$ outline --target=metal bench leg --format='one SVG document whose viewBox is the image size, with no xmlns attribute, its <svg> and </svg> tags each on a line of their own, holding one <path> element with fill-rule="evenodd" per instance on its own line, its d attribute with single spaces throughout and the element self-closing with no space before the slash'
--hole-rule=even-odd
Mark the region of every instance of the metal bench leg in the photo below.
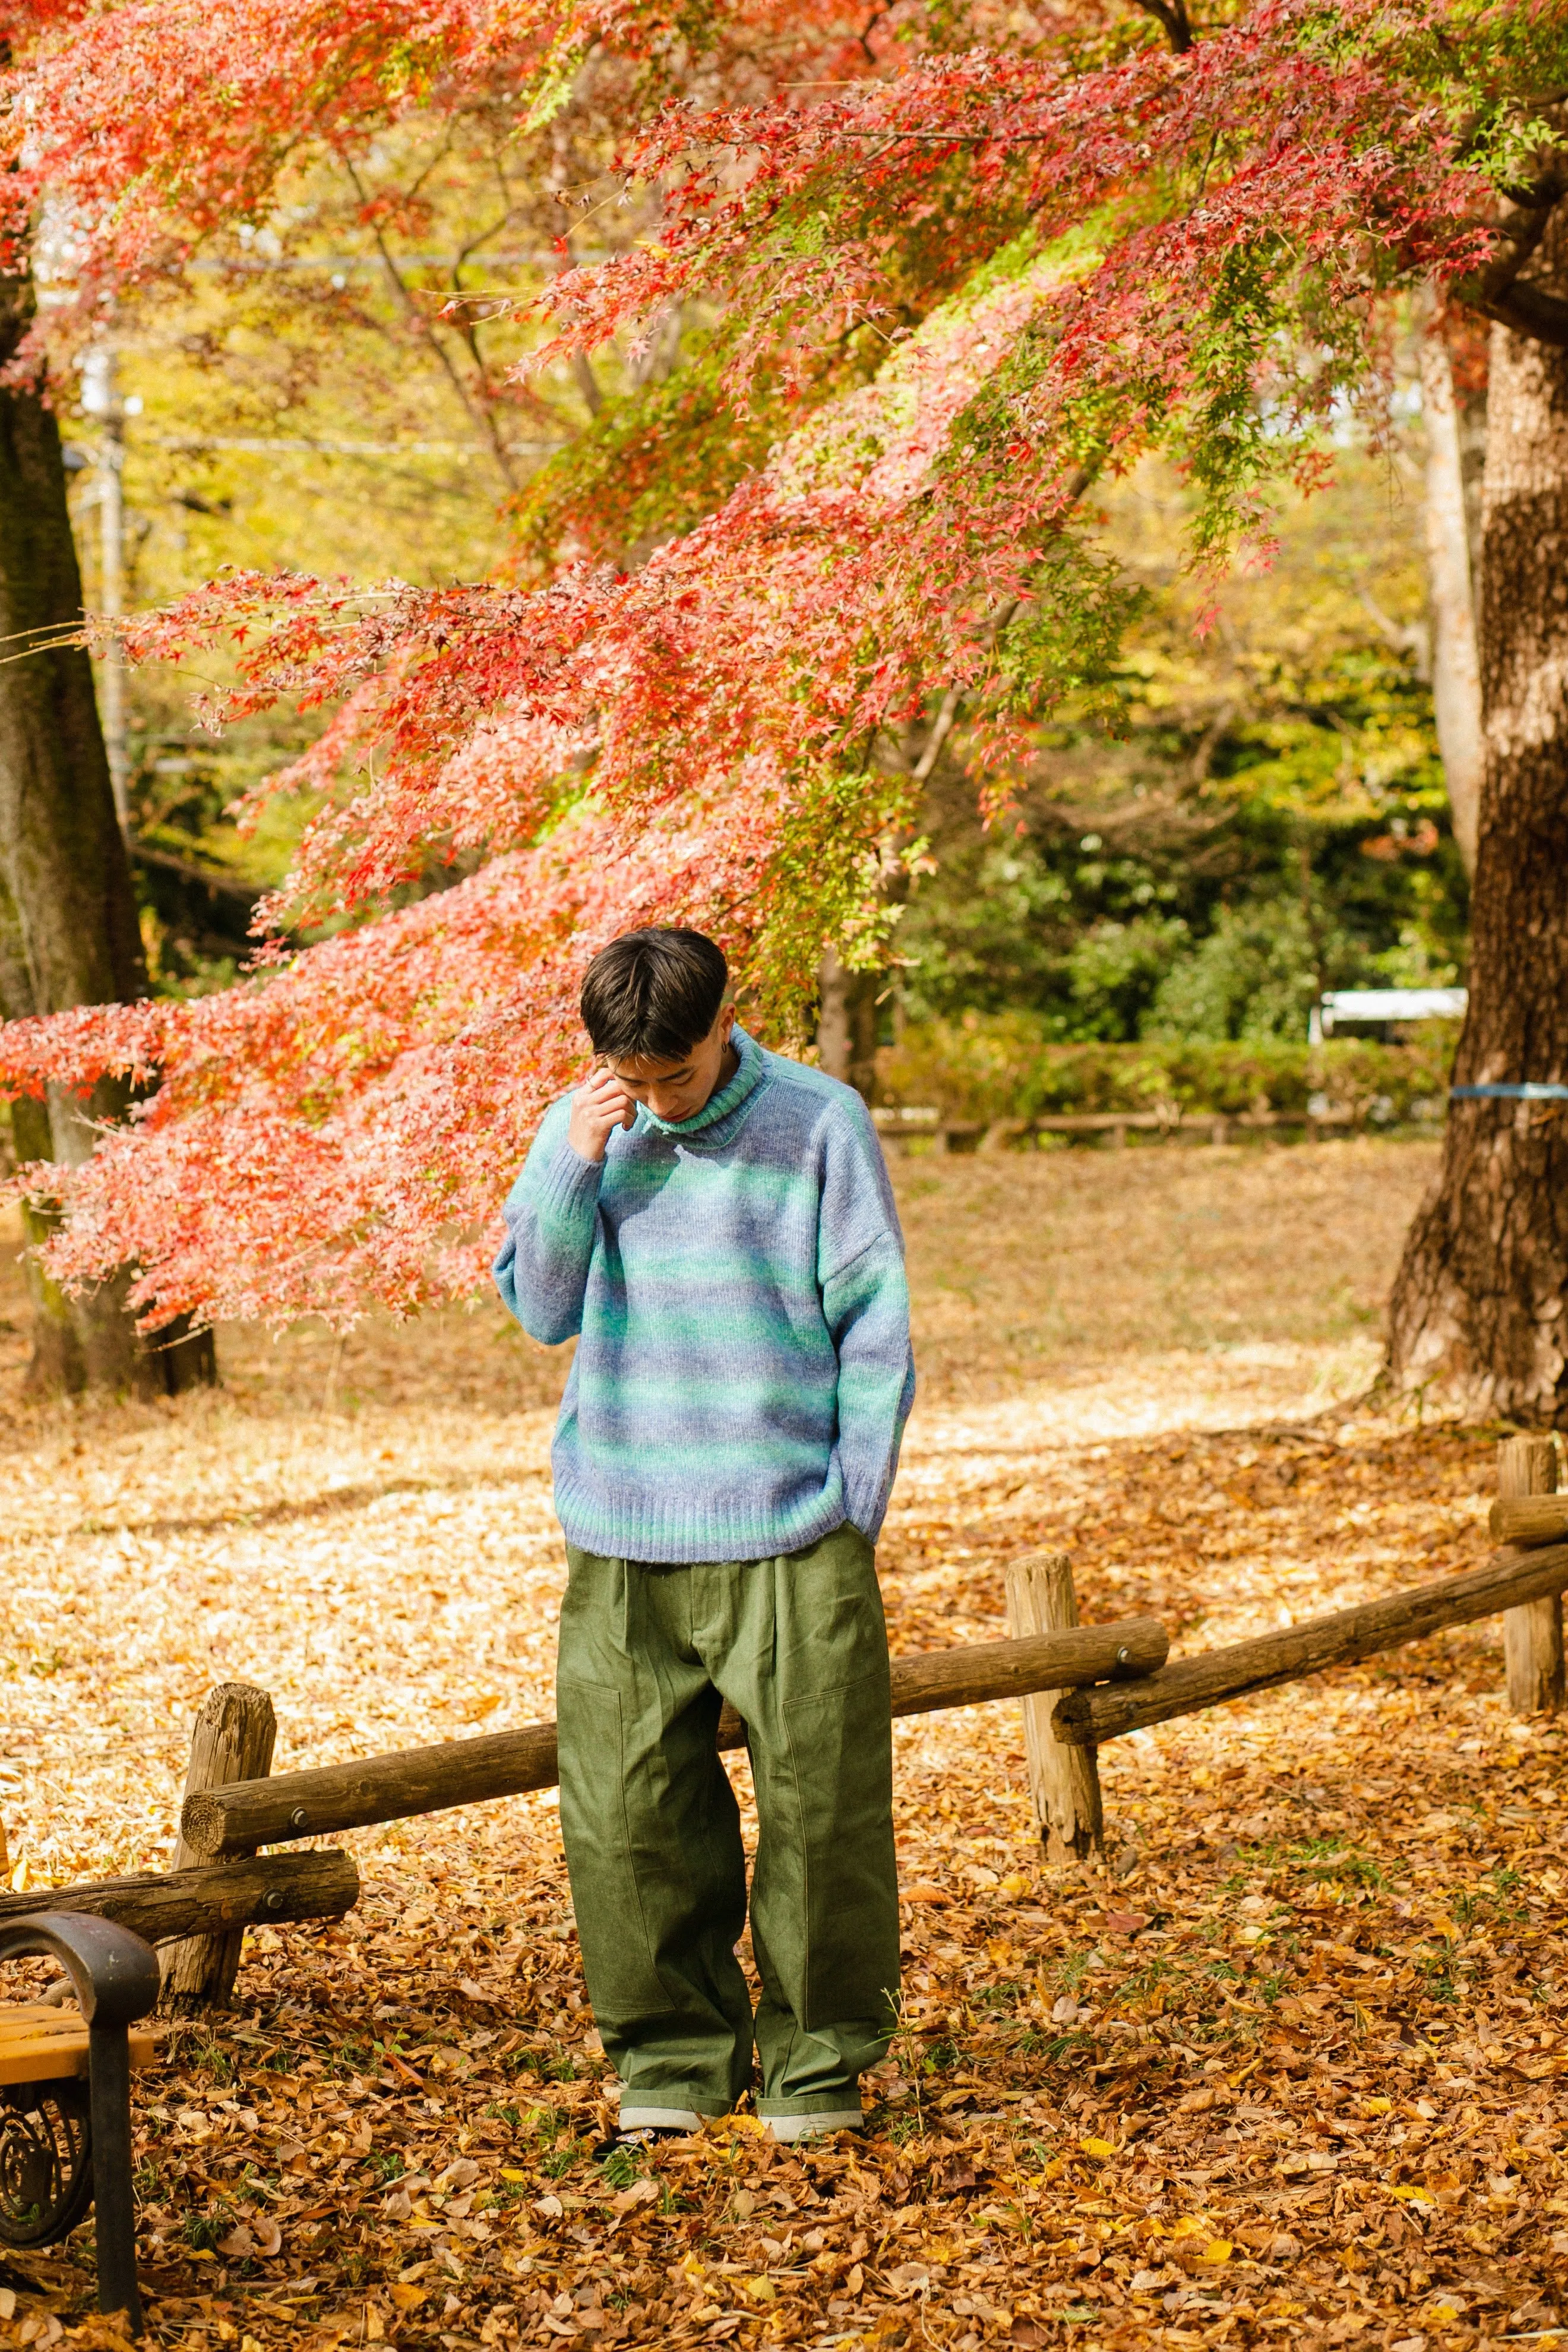
<svg viewBox="0 0 1568 2352">
<path fill-rule="evenodd" d="M 141 2334 L 143 2326 L 135 2266 L 128 2033 L 124 2023 L 100 2024 L 95 2021 L 89 2029 L 89 2082 L 99 2309 L 105 2313 L 126 2310 L 132 2334 Z"/>
<path fill-rule="evenodd" d="M 0 1925 L 0 1959 L 42 1953 L 65 1963 L 89 2030 L 89 2099 L 100 2310 L 126 2312 L 132 2333 L 142 2333 L 142 2318 L 135 2269 L 128 2024 L 153 2009 L 159 1991 L 159 1969 L 154 1950 L 123 1927 L 90 1914 L 46 1913 Z M 66 2229 L 76 2217 L 61 2215 Z"/>
</svg>

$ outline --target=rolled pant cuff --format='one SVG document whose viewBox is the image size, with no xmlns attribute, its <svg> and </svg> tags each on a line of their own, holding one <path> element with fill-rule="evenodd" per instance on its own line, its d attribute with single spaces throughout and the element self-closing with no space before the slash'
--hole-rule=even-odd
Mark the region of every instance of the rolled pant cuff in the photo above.
<svg viewBox="0 0 1568 2352">
<path fill-rule="evenodd" d="M 692 2113 L 704 2119 L 716 2120 L 732 2112 L 732 2103 L 722 2104 L 710 2097 L 689 2094 L 679 2086 L 661 2086 L 656 2091 L 644 2094 L 622 2086 L 619 2110 L 621 2128 L 671 2127 Z"/>
<path fill-rule="evenodd" d="M 858 2122 L 863 2113 L 858 2083 L 852 2083 L 831 2091 L 812 2095 L 785 2098 L 759 2097 L 756 2102 L 756 2114 L 763 2120 L 835 2114 L 852 2115 Z"/>
</svg>

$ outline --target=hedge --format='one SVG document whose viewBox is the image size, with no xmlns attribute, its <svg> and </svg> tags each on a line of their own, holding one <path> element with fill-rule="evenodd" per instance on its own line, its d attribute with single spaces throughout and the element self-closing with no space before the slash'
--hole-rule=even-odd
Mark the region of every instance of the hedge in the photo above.
<svg viewBox="0 0 1568 2352">
<path fill-rule="evenodd" d="M 1458 1031 L 1455 1024 L 1424 1023 L 1413 1042 L 1389 1045 L 1338 1038 L 1316 1047 L 1287 1041 L 1061 1044 L 1047 1041 L 1026 1014 L 971 1014 L 955 1021 L 908 1025 L 900 1041 L 878 1055 L 879 1099 L 890 1106 L 935 1107 L 945 1120 L 964 1122 L 1078 1113 L 1174 1109 L 1237 1115 L 1262 1109 L 1304 1116 L 1313 1096 L 1361 1118 L 1384 1122 L 1441 1118 Z"/>
</svg>

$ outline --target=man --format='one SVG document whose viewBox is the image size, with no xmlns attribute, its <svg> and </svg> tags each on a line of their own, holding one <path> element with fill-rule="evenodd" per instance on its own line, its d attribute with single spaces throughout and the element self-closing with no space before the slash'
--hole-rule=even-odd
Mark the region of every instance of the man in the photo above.
<svg viewBox="0 0 1568 2352">
<path fill-rule="evenodd" d="M 596 1060 L 592 1076 L 548 1111 L 510 1201 L 496 1279 L 506 1304 L 537 1340 L 579 1339 L 552 1448 L 555 1496 L 572 1571 L 560 1624 L 558 1700 L 563 1831 L 589 1993 L 607 2055 L 621 2075 L 621 2133 L 689 2131 L 736 2105 L 761 2058 L 759 2113 L 784 2141 L 860 2126 L 859 2073 L 884 2056 L 894 2019 L 899 1968 L 888 1649 L 873 1558 L 914 1390 L 901 1235 L 875 1130 L 859 1097 L 835 1079 L 763 1050 L 736 1024 L 722 951 L 690 929 L 645 929 L 616 940 L 589 964 L 580 1004 Z M 747 1724 L 760 1826 L 751 1905 L 752 1946 L 763 1992 L 755 2018 L 734 1948 L 747 1912 L 738 1808 L 714 1745 L 722 1698 Z"/>
</svg>

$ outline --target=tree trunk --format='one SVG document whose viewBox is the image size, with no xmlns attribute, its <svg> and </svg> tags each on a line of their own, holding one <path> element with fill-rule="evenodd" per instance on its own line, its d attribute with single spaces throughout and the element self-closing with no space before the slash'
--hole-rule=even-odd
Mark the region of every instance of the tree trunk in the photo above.
<svg viewBox="0 0 1568 2352">
<path fill-rule="evenodd" d="M 1481 662 L 1486 759 L 1472 917 L 1471 999 L 1456 1063 L 1455 1084 L 1568 1082 L 1568 352 L 1493 328 L 1483 501 Z M 1568 1104 L 1502 1098 L 1451 1103 L 1439 1181 L 1413 1224 L 1391 1304 L 1389 1369 L 1404 1387 L 1442 1382 L 1474 1412 L 1552 1424 L 1568 1419 Z M 1537 273 L 1559 289 L 1568 283 L 1568 204 L 1559 205 L 1538 254 Z"/>
<path fill-rule="evenodd" d="M 879 1019 L 878 998 L 886 982 L 882 973 L 852 971 L 844 967 L 833 949 L 826 950 L 822 959 L 817 1039 L 821 1068 L 853 1087 L 868 1104 L 874 1099 Z"/>
<path fill-rule="evenodd" d="M 53 641 L 81 620 L 81 584 L 68 513 L 59 431 L 38 383 L 0 386 L 0 634 L 12 648 L 29 641 L 39 649 L 0 665 L 0 1013 L 8 1018 L 142 995 L 145 981 L 129 861 L 115 814 L 88 655 Z M 30 1383 L 51 1391 L 92 1386 L 163 1392 L 212 1374 L 211 1335 L 142 1347 L 123 1306 L 123 1279 L 68 1301 L 30 1260 L 36 1336 Z M 104 1085 L 87 1101 L 52 1091 L 47 1102 L 13 1106 L 13 1133 L 18 1157 L 79 1164 L 92 1151 L 95 1123 L 124 1111 L 124 1090 Z M 0 278 L 0 363 L 11 358 L 32 315 L 30 282 Z M 35 1216 L 27 1238 L 38 1240 L 46 1228 Z"/>
<path fill-rule="evenodd" d="M 1420 340 L 1420 361 L 1426 448 L 1425 516 L 1427 548 L 1432 676 L 1436 730 L 1451 808 L 1454 835 L 1468 874 L 1474 876 L 1484 754 L 1480 686 L 1472 588 L 1459 416 L 1448 351 L 1440 335 L 1428 330 Z"/>
</svg>

